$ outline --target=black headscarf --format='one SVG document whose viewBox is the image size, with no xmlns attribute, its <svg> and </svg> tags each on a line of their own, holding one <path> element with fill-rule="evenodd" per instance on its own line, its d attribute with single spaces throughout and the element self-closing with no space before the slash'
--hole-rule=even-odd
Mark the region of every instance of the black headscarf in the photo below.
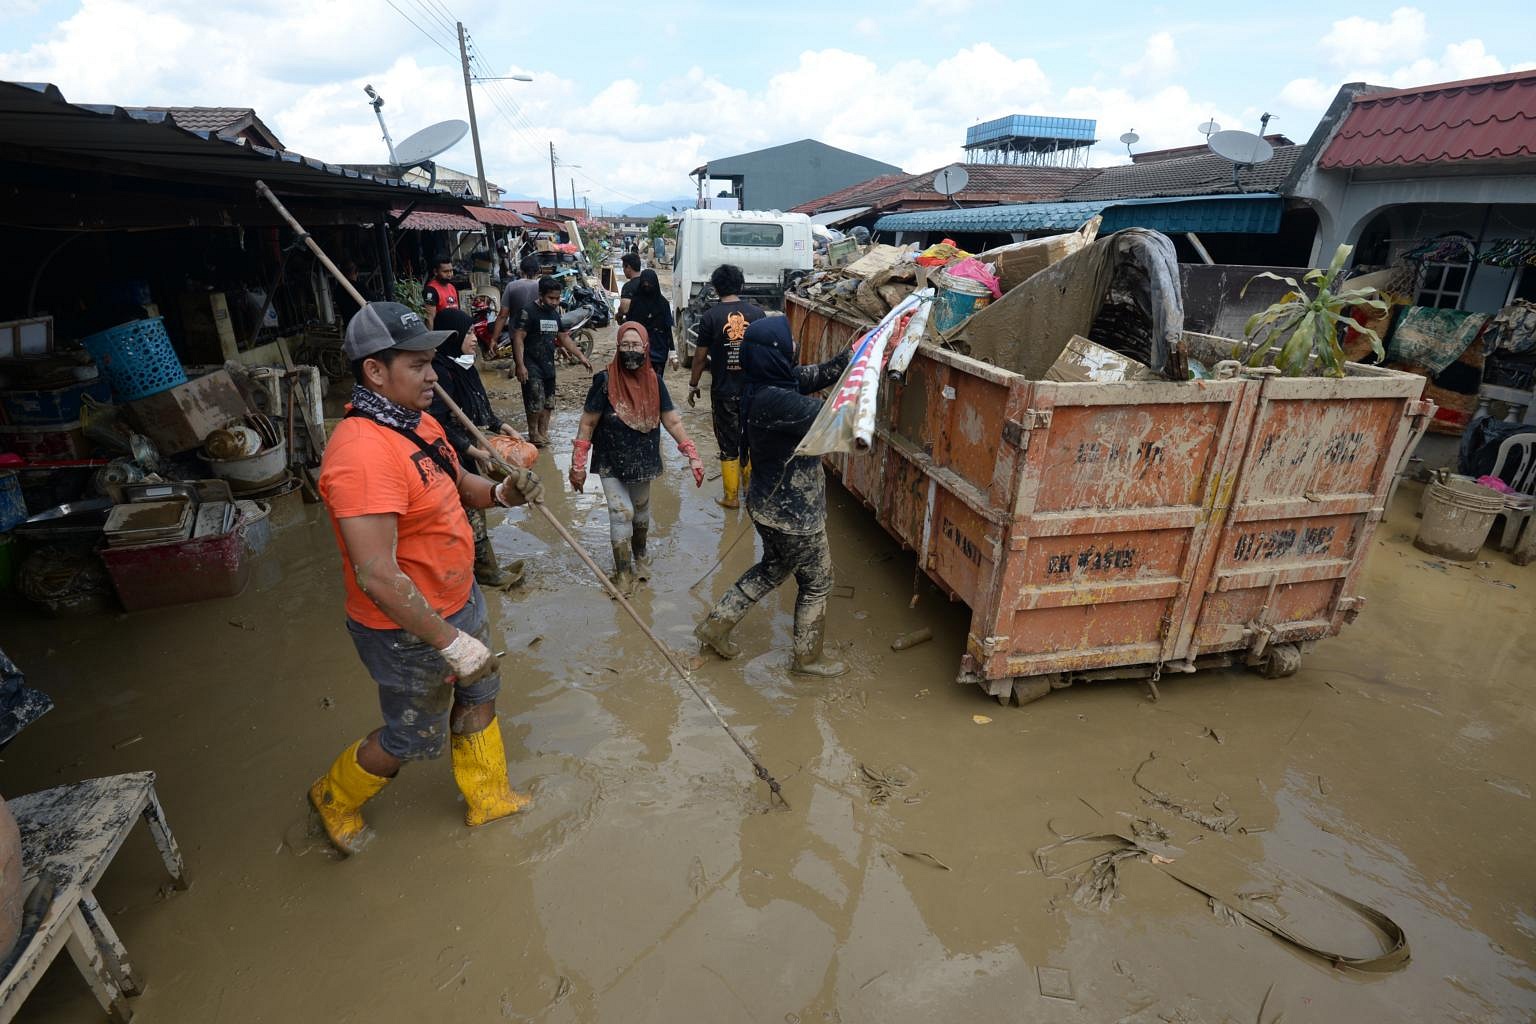
<svg viewBox="0 0 1536 1024">
<path fill-rule="evenodd" d="M 779 387 L 798 392 L 799 383 L 794 345 L 787 317 L 770 315 L 753 322 L 746 330 L 741 348 L 741 361 L 744 373 L 744 386 L 741 403 L 741 426 L 743 438 L 747 438 L 749 413 L 755 393 L 764 388 Z"/>
<path fill-rule="evenodd" d="M 653 269 L 646 269 L 636 278 L 637 288 L 631 300 L 625 320 L 639 322 L 646 327 L 651 343 L 651 353 L 654 362 L 658 354 L 663 361 L 670 347 L 672 316 L 670 304 L 662 292 L 658 276 Z"/>
<path fill-rule="evenodd" d="M 463 341 L 473 324 L 471 317 L 462 310 L 451 308 L 439 311 L 434 322 L 435 329 L 453 332 L 439 346 L 434 354 L 432 365 L 443 388 L 477 426 L 490 431 L 500 430 L 501 421 L 494 411 L 477 370 L 473 368 L 465 369 L 454 360 L 463 354 Z M 475 442 L 440 397 L 435 396 L 429 411 L 439 421 L 452 445 L 459 453 L 461 461 L 467 460 L 467 448 Z"/>
</svg>

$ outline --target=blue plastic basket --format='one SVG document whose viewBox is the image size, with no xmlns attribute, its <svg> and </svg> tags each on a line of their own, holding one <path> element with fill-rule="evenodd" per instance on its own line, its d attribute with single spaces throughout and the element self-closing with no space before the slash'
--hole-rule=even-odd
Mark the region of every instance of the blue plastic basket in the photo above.
<svg viewBox="0 0 1536 1024">
<path fill-rule="evenodd" d="M 116 398 L 122 401 L 132 401 L 153 395 L 185 383 L 187 378 L 168 337 L 162 318 L 155 318 L 132 321 L 81 339 L 84 346 L 107 379 Z"/>
</svg>

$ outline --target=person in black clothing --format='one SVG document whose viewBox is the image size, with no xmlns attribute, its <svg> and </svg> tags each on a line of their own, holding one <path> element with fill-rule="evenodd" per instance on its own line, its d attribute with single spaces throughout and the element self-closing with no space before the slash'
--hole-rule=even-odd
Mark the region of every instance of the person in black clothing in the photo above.
<svg viewBox="0 0 1536 1024">
<path fill-rule="evenodd" d="M 437 329 L 454 332 L 439 347 L 432 360 L 432 367 L 443 390 L 481 430 L 516 437 L 521 436 L 495 412 L 474 363 L 477 348 L 470 316 L 459 309 L 446 309 L 437 315 Z M 474 536 L 474 570 L 477 583 L 497 587 L 514 586 L 522 580 L 522 563 L 513 563 L 508 574 L 498 562 L 489 536 L 485 510 L 465 508 Z M 451 412 L 442 397 L 435 394 L 428 411 L 442 426 L 447 439 L 458 455 L 461 465 L 472 467 L 477 459 L 484 473 L 491 454 L 478 447 L 465 427 Z"/>
<path fill-rule="evenodd" d="M 648 361 L 649 344 L 642 326 L 632 322 L 619 327 L 615 360 L 593 379 L 575 438 L 569 480 L 575 492 L 584 490 L 589 455 L 607 498 L 611 541 L 615 563 L 614 583 L 625 594 L 632 592 L 636 578 L 649 579 L 651 565 L 647 547 L 650 519 L 650 482 L 661 473 L 660 428 L 665 427 L 677 443 L 678 451 L 687 457 L 697 487 L 703 484 L 704 468 L 695 445 L 686 432 L 664 382 Z"/>
<path fill-rule="evenodd" d="M 724 658 L 735 658 L 741 651 L 729 634 L 751 607 L 793 573 L 797 583 L 791 672 L 829 678 L 845 673 L 847 665 L 824 657 L 826 604 L 833 580 L 833 569 L 825 527 L 826 493 L 820 457 L 793 455 L 818 414 L 823 402 L 811 394 L 834 384 L 848 364 L 849 352 L 814 366 L 797 366 L 789 325 L 783 316 L 768 316 L 747 327 L 741 353 L 746 385 L 742 401 L 744 442 L 755 469 L 748 487 L 747 506 L 763 546 L 763 558 L 743 574 L 694 631 L 698 640 Z"/>
<path fill-rule="evenodd" d="M 699 384 L 706 364 L 711 372 L 711 412 L 722 471 L 723 494 L 716 502 L 729 510 L 739 507 L 739 489 L 744 478 L 750 483 L 750 463 L 744 465 L 741 458 L 740 405 L 743 382 L 740 354 L 742 342 L 749 325 L 767 315 L 761 308 L 740 298 L 738 293 L 744 286 L 744 275 L 740 268 L 732 265 L 720 265 L 711 275 L 711 285 L 720 300 L 700 318 L 696 346 L 693 356 L 688 401 L 694 406 L 700 392 Z"/>
<path fill-rule="evenodd" d="M 658 276 L 654 270 L 646 269 L 635 279 L 636 288 L 627 311 L 621 314 L 621 322 L 637 322 L 646 330 L 650 347 L 649 359 L 659 374 L 663 371 L 670 352 L 674 346 L 672 334 L 673 316 L 670 304 L 662 293 Z"/>
<path fill-rule="evenodd" d="M 531 443 L 541 447 L 548 446 L 549 428 L 556 401 L 555 349 L 557 344 L 590 372 L 594 369 L 560 323 L 561 284 L 554 278 L 546 276 L 539 281 L 538 302 L 521 308 L 514 323 L 513 347 L 516 377 L 521 381 Z"/>
<path fill-rule="evenodd" d="M 620 302 L 618 310 L 618 318 L 621 323 L 625 320 L 636 290 L 642 269 L 640 257 L 635 252 L 626 252 L 621 259 L 621 269 L 625 282 L 620 291 Z"/>
</svg>

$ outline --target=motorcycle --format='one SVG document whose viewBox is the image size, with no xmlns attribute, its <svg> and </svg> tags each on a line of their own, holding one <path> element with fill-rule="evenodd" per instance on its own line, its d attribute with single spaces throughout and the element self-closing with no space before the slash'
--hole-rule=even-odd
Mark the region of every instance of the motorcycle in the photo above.
<svg viewBox="0 0 1536 1024">
<path fill-rule="evenodd" d="M 569 334 L 573 342 L 586 358 L 590 361 L 595 341 L 595 334 L 592 328 L 593 311 L 591 307 L 583 305 L 560 314 L 561 329 Z M 575 361 L 561 348 L 556 348 L 557 359 L 574 365 Z"/>
<path fill-rule="evenodd" d="M 577 285 L 571 289 L 569 302 L 571 308 L 586 307 L 592 311 L 590 327 L 600 329 L 609 325 L 612 321 L 613 311 L 605 295 L 597 290 L 585 285 Z"/>
</svg>

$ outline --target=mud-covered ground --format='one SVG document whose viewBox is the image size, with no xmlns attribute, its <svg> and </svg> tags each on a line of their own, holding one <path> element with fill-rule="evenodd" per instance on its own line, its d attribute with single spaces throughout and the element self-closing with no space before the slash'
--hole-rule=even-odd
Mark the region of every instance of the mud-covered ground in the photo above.
<svg viewBox="0 0 1536 1024">
<path fill-rule="evenodd" d="M 303 791 L 342 747 L 378 724 L 374 694 L 343 628 L 338 556 L 323 518 L 281 532 L 247 592 L 237 599 L 127 616 L 53 622 L 9 613 L 0 642 L 59 706 L 5 751 L 0 786 L 9 795 L 106 773 L 152 768 L 194 884 L 169 896 L 153 845 L 141 829 L 132 836 L 97 892 L 148 983 L 137 1018 L 149 1022 L 344 1021 L 739 1022 L 1132 1021 L 1514 1021 L 1536 1013 L 1536 748 L 1531 693 L 1536 575 L 1487 550 L 1488 565 L 1453 565 L 1423 556 L 1408 543 L 1417 488 L 1404 487 L 1371 555 L 1360 621 L 1310 654 L 1297 677 L 1270 682 L 1238 669 L 1164 680 L 1157 704 L 1132 683 L 1071 687 L 1025 708 L 1005 708 L 954 680 L 969 614 L 914 578 L 914 562 L 834 483 L 829 522 L 842 597 L 833 597 L 829 633 L 855 668 L 831 683 L 787 677 L 792 589 L 774 595 L 739 628 L 743 659 L 705 662 L 695 675 L 782 782 L 792 809 L 775 811 L 738 751 L 554 534 L 515 511 L 492 530 L 502 555 L 529 559 L 530 585 L 488 599 L 504 650 L 501 717 L 515 784 L 534 793 L 534 809 L 510 821 L 467 831 L 446 761 L 412 766 L 366 810 L 380 838 L 361 858 L 338 862 L 310 832 Z M 669 442 L 652 532 L 658 575 L 635 602 L 667 642 L 692 654 L 692 625 L 754 555 L 744 515 L 716 508 L 717 479 L 697 492 Z M 606 523 L 600 495 L 573 496 L 562 482 L 586 374 L 566 367 L 555 444 L 540 457 L 552 508 L 606 565 Z M 1345 973 L 1238 919 L 1229 908 L 1270 920 L 1316 946 L 1350 956 L 1378 953 L 1383 939 L 1318 887 L 1331 888 L 1384 913 L 1406 932 L 1412 962 L 1392 974 Z M 26 1005 L 19 1021 L 91 1021 L 101 1015 L 65 956 Z M 1138 839 L 1142 852 L 1119 860 L 1115 842 L 1060 840 L 1111 834 Z M 713 449 L 704 405 L 684 416 L 706 454 Z M 935 641 L 897 654 L 890 640 L 928 625 Z M 522 422 L 513 383 L 486 378 Z M 695 591 L 689 588 L 724 554 L 724 567 Z M 680 402 L 686 377 L 668 375 Z"/>
</svg>

